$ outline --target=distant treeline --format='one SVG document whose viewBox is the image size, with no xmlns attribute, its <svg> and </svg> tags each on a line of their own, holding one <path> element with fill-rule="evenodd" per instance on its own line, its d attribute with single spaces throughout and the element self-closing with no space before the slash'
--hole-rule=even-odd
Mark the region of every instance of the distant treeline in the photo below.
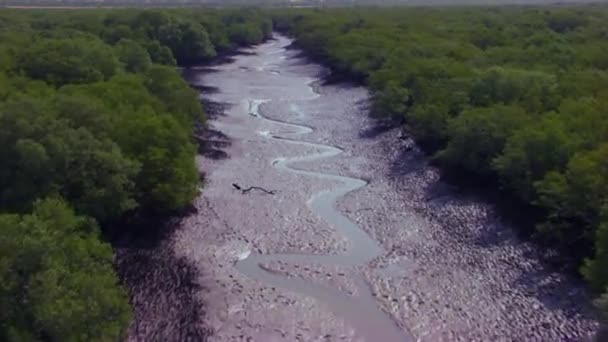
<svg viewBox="0 0 608 342">
<path fill-rule="evenodd" d="M 445 8 L 309 10 L 275 12 L 275 27 L 295 37 L 298 45 L 311 55 L 329 64 L 335 71 L 348 74 L 366 83 L 371 89 L 374 115 L 403 124 L 448 172 L 463 175 L 487 185 L 498 184 L 515 199 L 541 213 L 534 236 L 557 250 L 580 260 L 582 273 L 596 291 L 605 291 L 608 283 L 608 10 L 604 7 L 557 8 Z"/>
<path fill-rule="evenodd" d="M 211 10 L 165 11 L 133 10 L 99 11 L 23 11 L 3 10 L 0 14 L 0 341 L 116 341 L 121 338 L 130 319 L 128 299 L 112 268 L 112 249 L 101 237 L 101 231 L 135 212 L 153 215 L 165 215 L 190 203 L 197 193 L 199 177 L 195 165 L 194 122 L 205 122 L 198 96 L 180 77 L 175 65 L 203 63 L 238 46 L 259 43 L 271 35 L 271 21 L 254 10 L 216 11 Z"/>
<path fill-rule="evenodd" d="M 181 7 L 198 7 L 202 6 L 221 7 L 251 6 L 264 7 L 318 7 L 322 8 L 335 7 L 352 7 L 363 6 L 386 7 L 409 6 L 461 6 L 518 5 L 524 6 L 537 5 L 552 5 L 561 6 L 571 4 L 600 4 L 606 0 L 0 0 L 0 6 L 20 6 L 33 7 L 37 6 L 98 7 L 168 7 L 172 8 Z"/>
<path fill-rule="evenodd" d="M 100 1 L 96 0 L 0 0 L 0 6 L 29 7 L 83 7 L 87 8 L 108 7 L 144 7 L 148 8 L 155 7 L 165 7 L 169 8 L 188 7 L 199 7 L 203 6 L 218 7 L 253 6 L 287 6 L 292 3 L 288 0 L 104 0 Z M 300 1 L 299 3 L 313 4 L 319 1 L 314 0 L 310 1 Z"/>
</svg>

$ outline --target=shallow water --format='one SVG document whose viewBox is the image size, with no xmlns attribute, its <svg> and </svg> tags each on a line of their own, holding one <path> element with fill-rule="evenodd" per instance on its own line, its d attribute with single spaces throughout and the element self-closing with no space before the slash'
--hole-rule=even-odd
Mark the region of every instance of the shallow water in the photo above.
<svg viewBox="0 0 608 342">
<path fill-rule="evenodd" d="M 545 266 L 537 256 L 535 245 L 520 241 L 486 202 L 478 198 L 465 197 L 442 182 L 436 171 L 415 148 L 404 149 L 400 131 L 381 129 L 365 115 L 369 94 L 364 88 L 345 84 L 330 85 L 315 81 L 325 72 L 321 67 L 298 56 L 298 51 L 284 49 L 291 41 L 283 37 L 250 49 L 246 55 L 236 56 L 233 61 L 193 75 L 195 83 L 216 87 L 216 92 L 204 96 L 209 100 L 231 105 L 222 113 L 210 120 L 211 129 L 231 139 L 223 160 L 199 157 L 199 168 L 206 173 L 207 184 L 196 204 L 200 213 L 187 219 L 176 251 L 194 261 L 211 277 L 199 279 L 202 286 L 212 286 L 205 298 L 216 341 L 250 340 L 255 341 L 452 341 L 456 340 L 523 341 L 578 341 L 591 334 L 597 326 L 586 304 L 589 300 L 579 281 Z M 273 190 L 274 196 L 257 190 L 243 194 L 232 187 L 235 182 L 246 188 L 253 185 Z"/>
<path fill-rule="evenodd" d="M 360 290 L 358 297 L 349 296 L 338 290 L 301 279 L 290 278 L 269 272 L 260 267 L 260 264 L 276 261 L 294 263 L 311 263 L 323 265 L 361 266 L 383 254 L 382 248 L 355 224 L 335 209 L 335 203 L 340 197 L 367 185 L 366 181 L 334 174 L 301 170 L 289 165 L 293 163 L 303 163 L 336 156 L 344 152 L 340 148 L 330 145 L 316 144 L 297 140 L 299 136 L 313 132 L 313 128 L 282 121 L 267 119 L 260 110 L 261 105 L 276 100 L 271 97 L 262 99 L 254 99 L 250 101 L 249 114 L 263 120 L 277 124 L 282 128 L 275 131 L 262 131 L 258 133 L 269 139 L 279 140 L 284 143 L 316 148 L 319 152 L 297 157 L 278 156 L 270 163 L 278 170 L 337 182 L 342 185 L 316 193 L 306 203 L 309 208 L 325 222 L 341 233 L 350 243 L 350 247 L 346 253 L 333 255 L 303 254 L 267 254 L 245 253 L 237 263 L 236 268 L 246 275 L 264 282 L 270 285 L 285 288 L 312 297 L 327 306 L 337 315 L 349 320 L 359 335 L 370 341 L 408 341 L 412 340 L 408 333 L 400 329 L 390 317 L 379 309 L 368 286 L 361 275 L 351 274 Z M 279 77 L 290 77 L 292 82 L 300 82 L 307 85 L 313 95 L 309 97 L 312 101 L 318 97 L 310 85 L 311 81 L 308 77 L 283 75 L 275 70 L 267 70 L 271 62 L 265 61 L 255 70 L 268 72 Z M 284 49 L 291 41 L 281 37 L 277 41 L 261 46 L 255 50 L 260 56 L 281 54 L 276 52 L 277 47 Z M 305 115 L 297 105 L 291 103 L 288 108 L 300 118 Z M 282 101 L 281 92 L 277 92 L 278 100 Z"/>
</svg>

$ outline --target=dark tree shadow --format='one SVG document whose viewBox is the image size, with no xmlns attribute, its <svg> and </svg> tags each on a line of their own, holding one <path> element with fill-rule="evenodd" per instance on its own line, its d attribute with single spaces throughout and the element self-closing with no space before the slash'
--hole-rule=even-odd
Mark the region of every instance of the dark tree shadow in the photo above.
<svg viewBox="0 0 608 342">
<path fill-rule="evenodd" d="M 219 90 L 217 87 L 204 85 L 200 84 L 191 83 L 189 82 L 190 87 L 202 94 L 214 94 L 219 92 Z"/>
<path fill-rule="evenodd" d="M 507 263 L 512 262 L 512 267 L 517 270 L 517 278 L 509 283 L 508 287 L 529 297 L 537 299 L 547 310 L 564 312 L 569 317 L 577 316 L 592 320 L 598 318 L 591 304 L 591 297 L 579 275 L 576 262 L 535 240 L 530 240 L 530 235 L 539 217 L 538 211 L 524 205 L 511 196 L 504 193 L 496 183 L 488 182 L 473 178 L 466 179 L 456 176 L 448 177 L 433 164 L 430 157 L 413 142 L 414 146 L 397 145 L 393 151 L 388 172 L 390 177 L 398 181 L 408 176 L 422 188 L 423 202 L 416 204 L 414 210 L 441 226 L 453 243 L 469 245 L 473 249 L 488 250 L 517 247 L 525 260 L 530 260 L 535 267 L 525 267 L 516 263 L 523 259 L 515 258 L 510 260 L 506 251 Z M 402 140 L 396 135 L 390 135 L 391 123 L 384 122 L 370 127 L 361 133 L 362 138 L 381 139 L 384 133 L 396 140 Z M 477 217 L 469 217 L 465 214 L 455 215 L 459 207 L 471 208 L 477 206 L 486 213 Z M 450 171 L 451 176 L 458 174 Z"/>
<path fill-rule="evenodd" d="M 205 61 L 201 63 L 194 63 L 184 66 L 185 70 L 186 69 L 194 70 L 198 72 L 203 71 L 208 72 L 212 72 L 216 71 L 211 67 L 215 66 L 232 63 L 236 61 L 236 57 L 241 56 L 250 56 L 257 55 L 257 53 L 250 51 L 246 51 L 242 49 L 238 49 L 236 50 L 229 50 L 221 52 L 211 60 Z"/>
<path fill-rule="evenodd" d="M 198 154 L 210 159 L 215 160 L 220 160 L 229 158 L 229 155 L 225 151 L 211 147 L 209 147 L 205 144 L 199 144 L 197 151 Z"/>
<path fill-rule="evenodd" d="M 392 178 L 400 178 L 415 172 L 424 172 L 424 169 L 429 165 L 428 157 L 417 148 L 411 148 L 401 147 L 397 155 L 392 161 L 389 168 L 389 176 Z M 398 141 L 394 142 L 398 144 Z"/>
<path fill-rule="evenodd" d="M 259 54 L 254 51 L 240 50 L 238 50 L 232 54 L 235 56 L 255 56 Z"/>
<path fill-rule="evenodd" d="M 179 221 L 183 218 L 197 213 L 197 209 L 194 205 L 190 204 L 180 209 L 167 213 L 159 213 L 143 210 L 138 210 L 126 216 L 120 221 L 112 225 L 111 229 L 106 230 L 106 236 L 111 242 L 114 247 L 119 248 L 155 249 L 163 242 L 173 235 L 178 225 Z"/>
<path fill-rule="evenodd" d="M 393 123 L 389 121 L 379 120 L 375 120 L 374 124 L 362 130 L 358 133 L 359 138 L 368 139 L 373 139 L 392 130 L 397 129 Z"/>
<path fill-rule="evenodd" d="M 325 74 L 322 78 L 322 85 L 325 86 L 340 85 L 341 88 L 348 89 L 358 87 L 360 87 L 362 83 L 361 82 L 362 80 L 352 77 L 354 76 L 343 73 L 334 72 L 330 72 Z"/>
<path fill-rule="evenodd" d="M 230 104 L 213 101 L 207 98 L 203 97 L 201 101 L 205 115 L 209 119 L 215 119 L 219 117 L 225 116 L 225 111 L 231 107 Z"/>
<path fill-rule="evenodd" d="M 200 135 L 194 136 L 198 144 L 198 148 L 197 150 L 198 154 L 210 159 L 217 160 L 225 159 L 230 156 L 223 150 L 231 145 L 230 139 L 223 133 L 217 130 L 208 128 Z"/>
<path fill-rule="evenodd" d="M 129 340 L 150 341 L 207 341 L 214 331 L 203 323 L 206 315 L 205 303 L 200 300 L 199 293 L 207 290 L 198 283 L 199 273 L 198 268 L 185 258 L 175 256 L 173 237 L 179 226 L 180 219 L 195 212 L 194 206 L 189 206 L 171 216 L 156 216 L 151 213 L 134 216 L 125 221 L 120 234 L 111 242 L 115 252 L 114 265 L 121 282 L 129 292 L 129 299 L 134 315 L 127 333 Z"/>
<path fill-rule="evenodd" d="M 552 311 L 561 311 L 569 318 L 574 318 L 580 315 L 587 319 L 596 319 L 596 312 L 591 304 L 592 299 L 586 291 L 584 282 L 581 278 L 559 276 L 561 277 L 556 277 L 556 273 L 561 271 L 550 265 L 544 264 L 540 267 L 523 273 L 514 281 L 513 286 L 526 295 L 538 299 L 544 307 Z"/>
</svg>

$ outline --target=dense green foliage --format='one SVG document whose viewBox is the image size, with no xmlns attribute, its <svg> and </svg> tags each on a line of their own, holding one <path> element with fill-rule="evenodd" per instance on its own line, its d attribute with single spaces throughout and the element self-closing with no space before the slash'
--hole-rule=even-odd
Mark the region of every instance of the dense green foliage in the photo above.
<svg viewBox="0 0 608 342">
<path fill-rule="evenodd" d="M 112 268 L 112 249 L 101 238 L 99 226 L 108 227 L 135 210 L 149 214 L 167 214 L 188 204 L 196 194 L 199 180 L 194 161 L 196 151 L 192 137 L 194 122 L 205 122 L 197 93 L 184 82 L 175 68 L 176 64 L 204 63 L 218 54 L 245 44 L 258 43 L 269 36 L 272 22 L 254 10 L 228 11 L 154 11 L 140 10 L 92 11 L 4 11 L 0 15 L 0 192 L 0 341 L 117 341 L 124 332 L 130 316 L 126 293 L 119 285 Z"/>
<path fill-rule="evenodd" d="M 34 341 L 42 339 L 56 341 L 113 341 L 120 335 L 129 317 L 130 312 L 124 292 L 116 286 L 116 280 L 112 268 L 112 251 L 110 246 L 99 241 L 97 228 L 93 221 L 75 215 L 65 202 L 55 199 L 48 199 L 34 204 L 33 214 L 23 216 L 6 214 L 0 216 L 0 321 L 0 338 L 4 341 Z"/>
<path fill-rule="evenodd" d="M 329 63 L 336 70 L 363 80 L 371 88 L 374 114 L 395 119 L 406 126 L 443 167 L 489 184 L 500 183 L 505 190 L 543 215 L 544 219 L 537 224 L 536 236 L 562 251 L 587 260 L 583 269 L 584 276 L 600 291 L 608 287 L 608 224 L 606 212 L 608 201 L 608 28 L 608 9 L 598 6 L 575 8 L 430 8 L 388 9 L 284 10 L 275 12 L 275 26 L 295 37 L 298 45 L 314 57 Z"/>
</svg>

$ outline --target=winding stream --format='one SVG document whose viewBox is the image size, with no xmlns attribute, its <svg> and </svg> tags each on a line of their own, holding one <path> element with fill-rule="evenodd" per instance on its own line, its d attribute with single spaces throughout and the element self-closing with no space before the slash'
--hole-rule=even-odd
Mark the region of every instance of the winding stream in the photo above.
<svg viewBox="0 0 608 342">
<path fill-rule="evenodd" d="M 306 203 L 310 210 L 348 239 L 351 245 L 346 253 L 333 255 L 293 254 L 272 254 L 244 253 L 235 266 L 238 270 L 249 277 L 259 280 L 267 284 L 288 289 L 316 299 L 320 303 L 328 306 L 338 316 L 349 320 L 360 336 L 369 341 L 414 341 L 410 334 L 401 330 L 391 318 L 380 310 L 366 282 L 355 268 L 369 262 L 382 254 L 383 250 L 380 245 L 334 207 L 336 201 L 348 193 L 366 187 L 367 181 L 334 174 L 301 170 L 290 165 L 294 163 L 309 162 L 320 159 L 334 157 L 344 152 L 336 146 L 311 143 L 297 140 L 298 136 L 313 133 L 313 128 L 288 122 L 270 119 L 263 115 L 260 108 L 263 104 L 272 101 L 268 99 L 252 99 L 249 104 L 249 114 L 285 128 L 275 132 L 263 131 L 257 133 L 269 139 L 283 143 L 315 148 L 321 152 L 296 157 L 278 156 L 270 162 L 276 170 L 337 182 L 339 186 L 313 194 Z M 333 266 L 338 265 L 353 268 L 351 276 L 359 288 L 359 296 L 350 296 L 336 289 L 316 284 L 299 278 L 282 276 L 265 270 L 259 265 L 275 261 L 291 263 L 310 263 Z M 291 104 L 290 110 L 301 117 L 298 106 Z M 321 96 L 307 83 L 313 94 L 310 101 Z M 267 65 L 262 65 L 260 69 L 276 75 L 276 71 L 266 69 Z"/>
<path fill-rule="evenodd" d="M 537 257 L 537 246 L 518 239 L 512 228 L 484 199 L 463 194 L 441 181 L 439 173 L 417 149 L 406 151 L 399 130 L 381 130 L 365 113 L 370 94 L 365 88 L 343 84 L 318 85 L 316 80 L 325 69 L 300 57 L 298 50 L 287 49 L 292 40 L 279 36 L 274 40 L 252 48 L 229 62 L 189 74 L 193 84 L 217 89 L 200 95 L 225 107 L 211 109 L 215 114 L 209 122 L 209 143 L 196 161 L 206 176 L 206 187 L 195 203 L 198 212 L 182 220 L 180 234 L 176 237 L 175 252 L 199 266 L 202 271 L 199 280 L 214 341 L 470 341 L 581 341 L 591 336 L 598 326 L 581 282 L 555 270 Z M 244 194 L 232 187 L 234 183 L 274 190 L 274 196 L 255 191 Z"/>
</svg>

